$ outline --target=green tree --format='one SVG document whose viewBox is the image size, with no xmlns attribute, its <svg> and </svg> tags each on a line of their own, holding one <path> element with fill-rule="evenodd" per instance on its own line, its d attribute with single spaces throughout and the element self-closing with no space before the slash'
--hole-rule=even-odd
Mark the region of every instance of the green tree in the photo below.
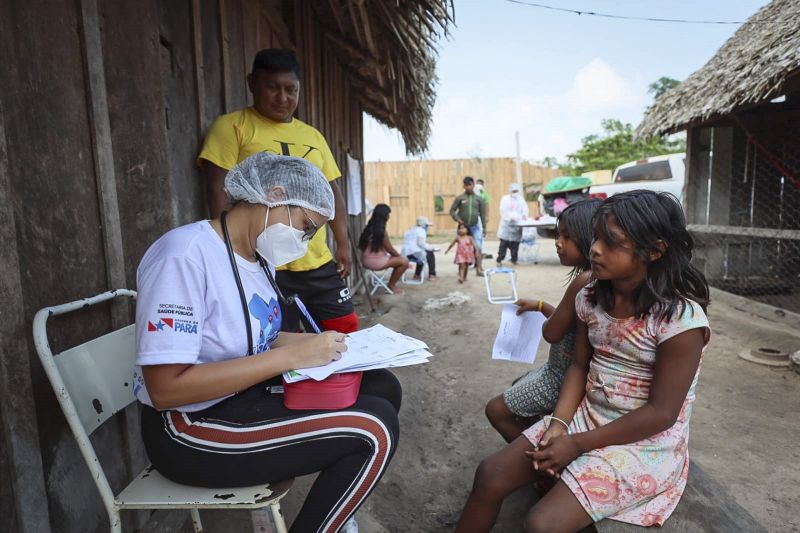
<svg viewBox="0 0 800 533">
<path fill-rule="evenodd" d="M 567 155 L 567 164 L 560 167 L 564 171 L 574 175 L 589 171 L 603 169 L 612 169 L 624 163 L 639 159 L 660 155 L 685 151 L 685 143 L 683 139 L 671 140 L 667 138 L 655 136 L 646 138 L 634 138 L 633 125 L 614 119 L 605 119 L 600 122 L 603 129 L 603 134 L 593 134 L 583 138 L 581 147 L 573 153 Z"/>
<path fill-rule="evenodd" d="M 550 168 L 559 168 L 560 165 L 556 157 L 550 156 L 545 156 L 542 160 L 534 162 L 538 165 Z"/>
<path fill-rule="evenodd" d="M 677 80 L 669 77 L 665 77 L 661 76 L 658 80 L 654 82 L 649 85 L 648 92 L 653 95 L 654 100 L 657 100 L 662 94 L 678 85 L 680 82 Z"/>
</svg>

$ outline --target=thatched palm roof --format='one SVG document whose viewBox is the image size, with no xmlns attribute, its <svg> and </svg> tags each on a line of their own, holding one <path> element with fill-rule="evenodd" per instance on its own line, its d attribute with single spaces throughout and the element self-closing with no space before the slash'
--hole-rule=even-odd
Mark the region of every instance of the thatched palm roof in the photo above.
<svg viewBox="0 0 800 533">
<path fill-rule="evenodd" d="M 800 72 L 800 0 L 774 0 L 749 18 L 702 68 L 691 75 L 676 87 L 664 93 L 648 111 L 636 131 L 638 137 L 677 131 L 691 124 L 702 123 L 743 107 L 765 102 L 782 94 L 786 80 Z"/>
<path fill-rule="evenodd" d="M 435 63 L 437 55 L 436 44 L 440 35 L 445 35 L 454 19 L 452 0 L 318 0 L 313 4 L 321 20 L 329 21 L 325 39 L 340 51 L 351 72 L 354 89 L 359 93 L 365 111 L 387 126 L 395 128 L 401 133 L 408 153 L 420 153 L 427 148 L 436 93 Z"/>
</svg>

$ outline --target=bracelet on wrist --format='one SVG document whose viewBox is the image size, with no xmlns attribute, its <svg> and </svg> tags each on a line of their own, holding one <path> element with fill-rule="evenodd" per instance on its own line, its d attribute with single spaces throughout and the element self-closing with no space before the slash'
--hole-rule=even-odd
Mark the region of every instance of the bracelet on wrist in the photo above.
<svg viewBox="0 0 800 533">
<path fill-rule="evenodd" d="M 540 299 L 538 302 L 537 311 L 537 312 L 541 312 L 543 308 L 544 302 L 544 301 Z"/>
<path fill-rule="evenodd" d="M 567 434 L 571 434 L 570 428 L 568 423 L 561 419 L 552 415 L 544 415 L 543 419 L 546 425 L 546 431 L 550 426 L 553 420 L 557 421 L 562 424 L 566 428 Z"/>
</svg>

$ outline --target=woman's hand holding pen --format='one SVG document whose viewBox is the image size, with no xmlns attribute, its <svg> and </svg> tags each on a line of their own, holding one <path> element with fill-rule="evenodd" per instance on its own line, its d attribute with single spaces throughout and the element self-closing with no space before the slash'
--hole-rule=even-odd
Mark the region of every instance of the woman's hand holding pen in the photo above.
<svg viewBox="0 0 800 533">
<path fill-rule="evenodd" d="M 296 364 L 296 368 L 306 368 L 324 365 L 340 359 L 343 353 L 348 349 L 345 343 L 346 335 L 335 331 L 326 331 L 310 337 L 296 344 L 297 348 L 295 352 Z"/>
</svg>

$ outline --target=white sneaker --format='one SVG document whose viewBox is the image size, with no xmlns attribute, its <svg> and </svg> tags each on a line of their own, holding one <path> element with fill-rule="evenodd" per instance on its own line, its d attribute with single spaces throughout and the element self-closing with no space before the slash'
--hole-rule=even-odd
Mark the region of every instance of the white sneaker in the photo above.
<svg viewBox="0 0 800 533">
<path fill-rule="evenodd" d="M 345 523 L 340 530 L 340 533 L 358 533 L 359 529 L 354 514 Z"/>
</svg>

